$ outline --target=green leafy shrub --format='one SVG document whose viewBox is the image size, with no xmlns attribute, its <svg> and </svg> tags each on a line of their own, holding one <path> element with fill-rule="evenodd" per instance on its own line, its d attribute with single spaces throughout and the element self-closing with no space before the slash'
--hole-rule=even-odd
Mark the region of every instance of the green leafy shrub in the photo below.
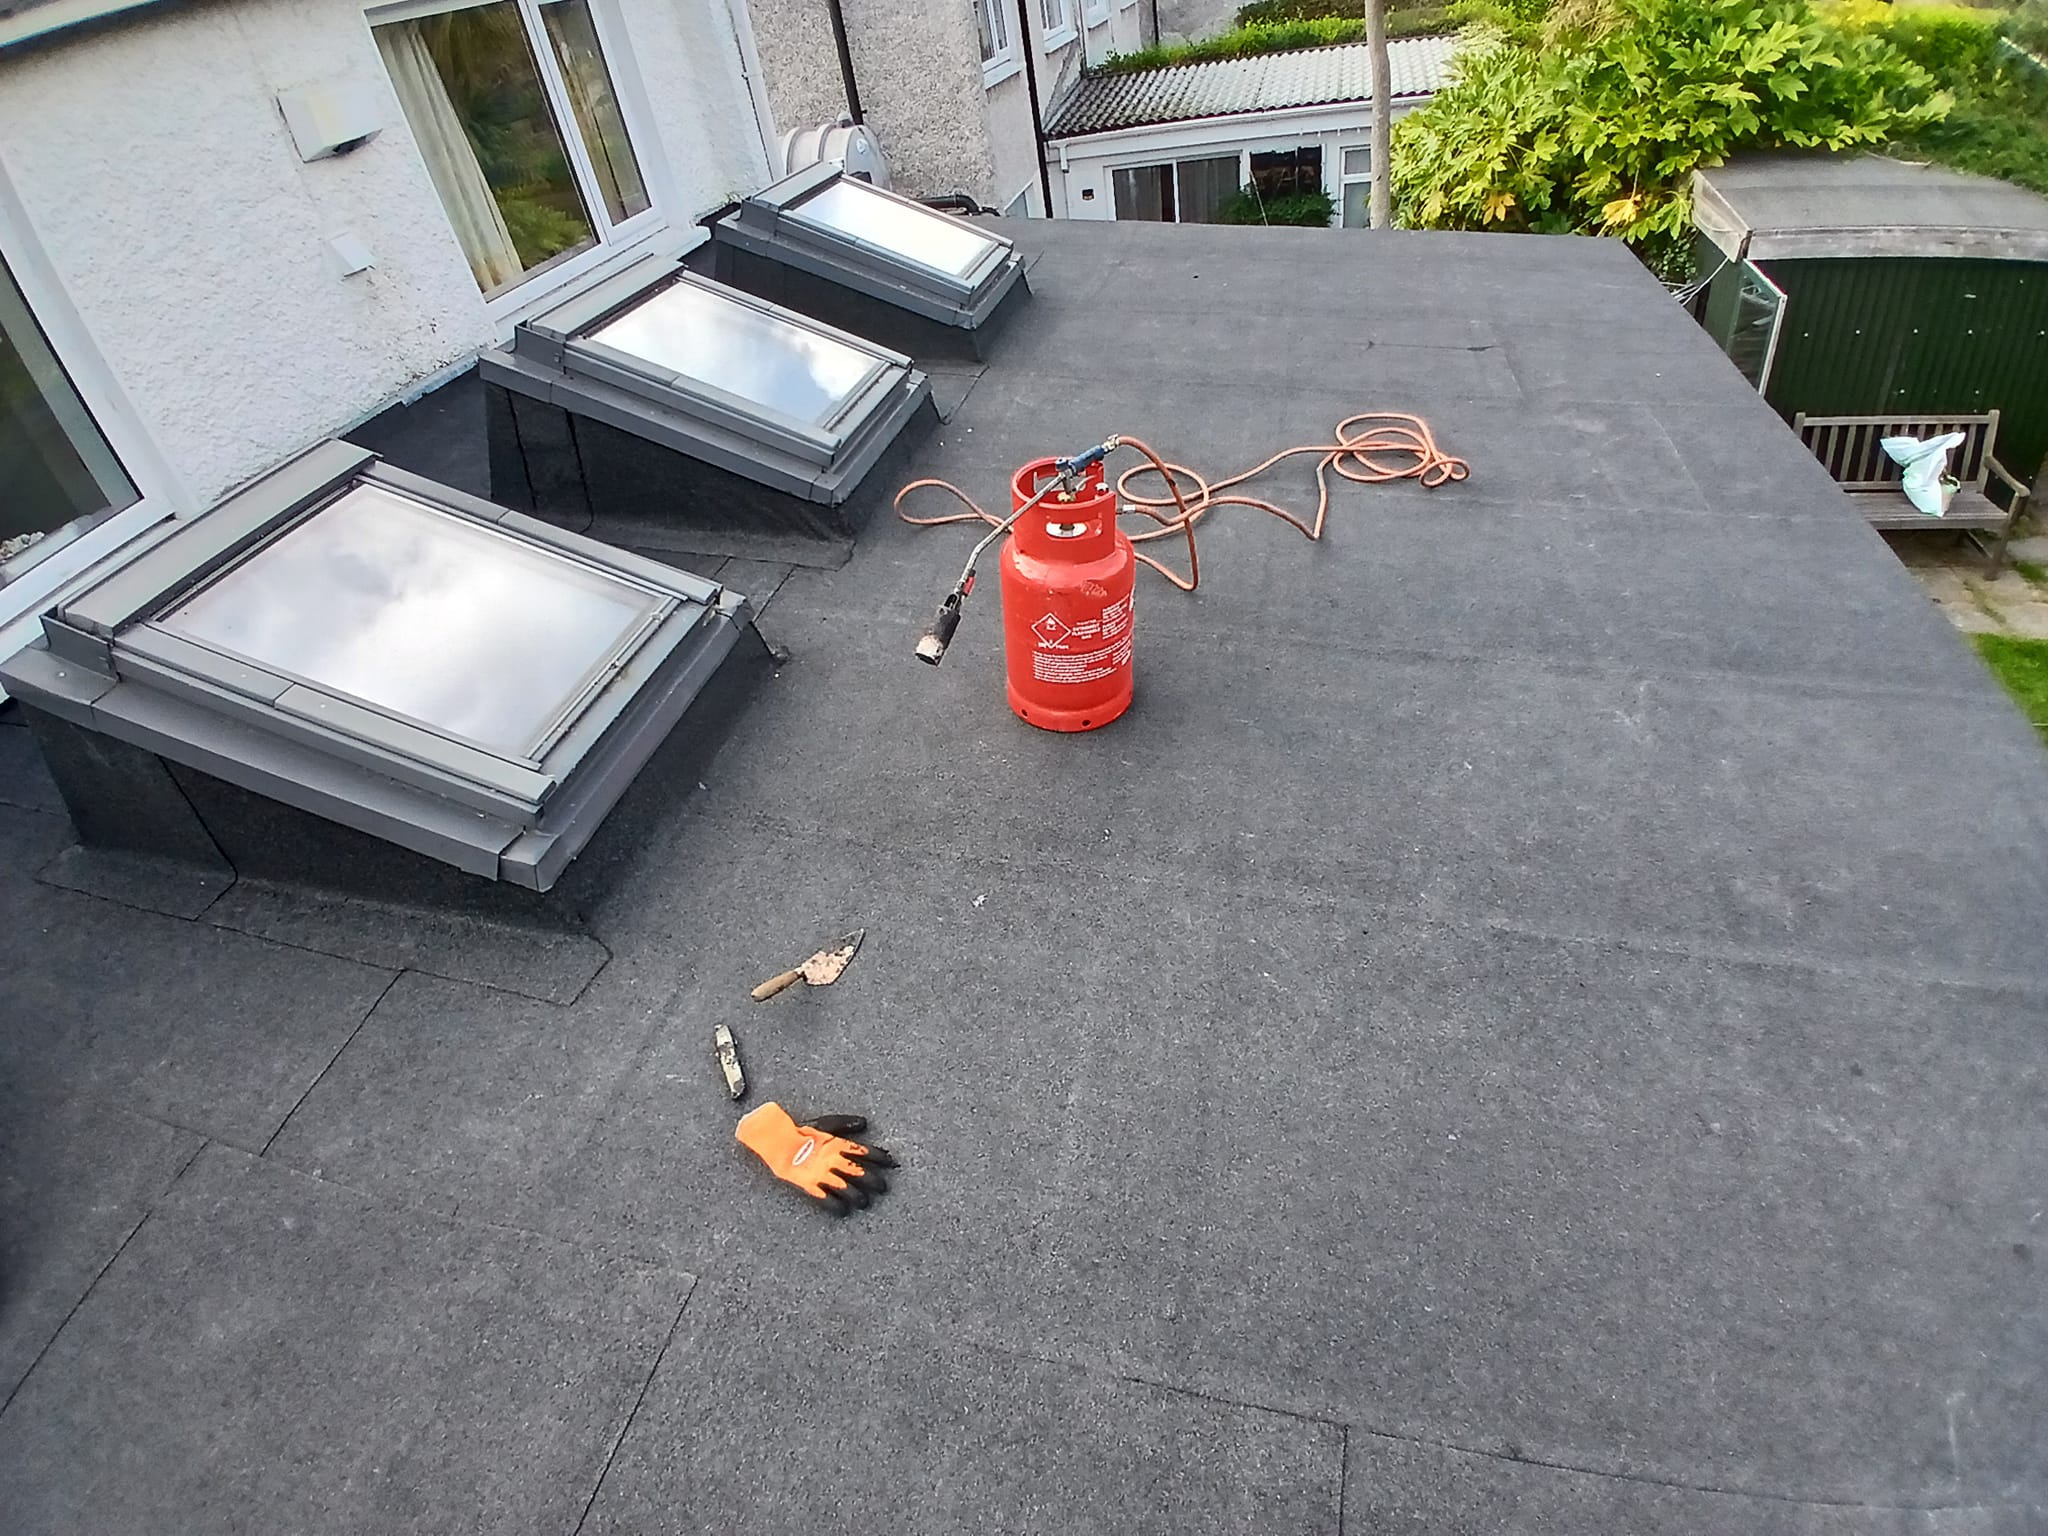
<svg viewBox="0 0 2048 1536">
<path fill-rule="evenodd" d="M 1690 174 L 1739 150 L 1788 147 L 1836 149 L 1885 143 L 1940 118 L 1950 106 L 1930 75 L 1874 33 L 1845 31 L 1824 22 L 1801 0 L 1620 0 L 1621 24 L 1579 48 L 1530 47 L 1504 41 L 1465 50 L 1453 85 L 1397 123 L 1391 159 L 1398 219 L 1412 226 L 1611 234 L 1629 241 L 1654 268 L 1680 271 L 1689 262 Z"/>
<path fill-rule="evenodd" d="M 1281 225 L 1307 227 L 1329 227 L 1336 207 L 1331 197 L 1321 190 L 1303 191 L 1262 199 L 1254 186 L 1246 186 L 1226 200 L 1217 211 L 1217 222 L 1236 225 Z"/>
</svg>

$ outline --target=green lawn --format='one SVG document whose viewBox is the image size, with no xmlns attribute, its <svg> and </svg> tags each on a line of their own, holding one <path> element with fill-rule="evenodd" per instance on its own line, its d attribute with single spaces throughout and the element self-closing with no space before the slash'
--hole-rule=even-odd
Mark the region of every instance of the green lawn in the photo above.
<svg viewBox="0 0 2048 1536">
<path fill-rule="evenodd" d="M 1985 634 L 1972 637 L 1976 647 L 1990 668 L 2043 738 L 2048 743 L 2048 640 L 2024 639 Z"/>
</svg>

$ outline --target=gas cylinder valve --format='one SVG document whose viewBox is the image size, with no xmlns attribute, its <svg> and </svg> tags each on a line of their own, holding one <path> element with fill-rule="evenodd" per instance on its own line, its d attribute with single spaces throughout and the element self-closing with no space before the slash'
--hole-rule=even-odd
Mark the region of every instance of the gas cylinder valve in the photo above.
<svg viewBox="0 0 2048 1536">
<path fill-rule="evenodd" d="M 1062 491 L 1069 497 L 1077 496 L 1085 489 L 1084 478 L 1087 469 L 1103 460 L 1121 445 L 1121 439 L 1113 435 L 1103 442 L 1072 458 L 1056 458 L 1053 465 L 1054 473 L 1058 476 Z"/>
</svg>

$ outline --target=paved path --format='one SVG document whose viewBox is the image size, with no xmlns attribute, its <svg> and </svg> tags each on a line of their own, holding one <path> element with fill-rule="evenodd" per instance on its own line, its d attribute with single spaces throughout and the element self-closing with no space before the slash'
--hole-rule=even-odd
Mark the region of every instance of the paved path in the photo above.
<svg viewBox="0 0 2048 1536">
<path fill-rule="evenodd" d="M 2027 638 L 2048 638 L 2048 535 L 2013 541 L 2010 562 L 1994 577 L 1986 575 L 1981 555 L 1962 539 L 1923 536 L 1916 533 L 1889 541 L 1951 622 L 1966 633 L 1995 633 Z"/>
</svg>

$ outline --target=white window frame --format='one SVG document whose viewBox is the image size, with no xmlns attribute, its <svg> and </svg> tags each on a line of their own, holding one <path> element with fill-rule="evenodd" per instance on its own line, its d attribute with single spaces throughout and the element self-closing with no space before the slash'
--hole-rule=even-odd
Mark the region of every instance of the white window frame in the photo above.
<svg viewBox="0 0 2048 1536">
<path fill-rule="evenodd" d="M 1103 184 L 1108 194 L 1112 220 L 1119 220 L 1115 192 L 1115 173 L 1120 170 L 1151 169 L 1165 167 L 1172 170 L 1175 178 L 1175 216 L 1171 223 L 1181 223 L 1179 201 L 1178 165 L 1184 161 L 1219 160 L 1235 157 L 1237 164 L 1237 186 L 1241 188 L 1249 181 L 1250 150 L 1243 147 L 1206 147 L 1197 145 L 1173 150 L 1154 150 L 1115 157 L 1103 163 Z"/>
<path fill-rule="evenodd" d="M 989 21 L 991 35 L 996 43 L 995 50 L 981 61 L 985 89 L 991 88 L 1021 71 L 1021 57 L 1013 31 L 1005 0 L 970 0 Z M 977 23 L 976 34 L 979 47 L 979 27 Z"/>
<path fill-rule="evenodd" d="M 1369 227 L 1369 214 L 1372 154 L 1372 142 L 1369 136 L 1362 142 L 1339 142 L 1335 151 L 1337 178 L 1337 192 L 1335 198 L 1338 228 Z M 1345 224 L 1343 218 L 1345 189 L 1354 185 L 1365 185 L 1368 190 L 1368 223 L 1362 227 Z M 1348 174 L 1344 169 L 1346 155 L 1352 150 L 1363 150 L 1366 154 L 1367 171 L 1362 174 Z"/>
<path fill-rule="evenodd" d="M 1110 0 L 1084 0 L 1083 20 L 1085 25 L 1091 29 L 1107 22 L 1110 18 Z M 1130 4 L 1136 0 L 1129 0 Z"/>
<path fill-rule="evenodd" d="M 1042 27 L 1041 40 L 1041 51 L 1050 54 L 1073 43 L 1077 36 L 1073 10 L 1076 0 L 1038 0 L 1040 22 Z M 1059 18 L 1057 22 L 1050 20 L 1050 14 L 1056 10 Z"/>
<path fill-rule="evenodd" d="M 542 298 L 635 250 L 668 227 L 669 176 L 629 45 L 607 0 L 586 0 L 633 154 L 650 206 L 616 224 L 610 219 L 595 170 L 541 15 L 545 0 L 509 0 L 517 9 L 536 70 L 597 242 L 590 248 L 543 263 L 503 289 L 482 296 L 486 313 L 501 326 L 516 319 Z M 497 0 L 403 0 L 365 12 L 368 28 L 489 4 Z"/>
<path fill-rule="evenodd" d="M 82 535 L 47 555 L 0 589 L 0 657 L 8 656 L 40 634 L 39 616 L 85 582 L 88 571 L 140 535 L 191 504 L 190 494 L 160 452 L 96 347 L 33 232 L 4 172 L 0 172 L 0 251 L 47 342 L 110 448 L 139 492 L 137 503 L 107 516 Z"/>
</svg>

